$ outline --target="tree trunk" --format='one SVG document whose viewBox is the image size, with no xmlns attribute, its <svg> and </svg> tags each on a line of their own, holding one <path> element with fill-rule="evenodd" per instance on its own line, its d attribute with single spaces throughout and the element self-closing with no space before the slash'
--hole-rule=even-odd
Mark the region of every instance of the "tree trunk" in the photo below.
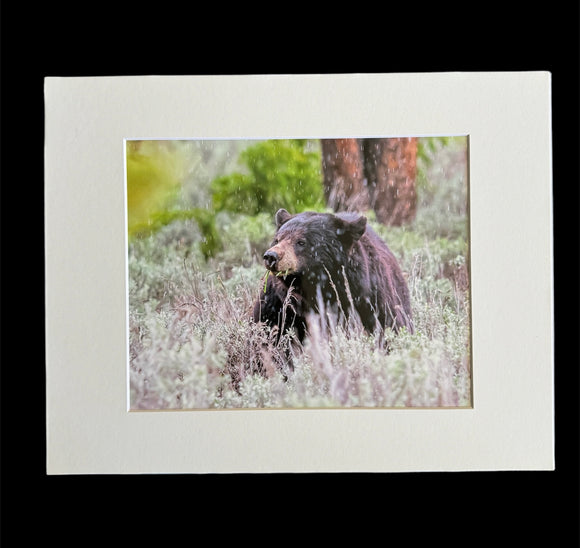
<svg viewBox="0 0 580 548">
<path fill-rule="evenodd" d="M 322 139 L 322 163 L 324 178 L 324 189 L 327 205 L 336 211 L 364 211 L 373 209 L 379 222 L 386 225 L 400 225 L 411 222 L 416 215 L 417 199 L 415 184 L 416 174 L 417 138 L 371 138 L 367 139 Z"/>
<path fill-rule="evenodd" d="M 357 139 L 322 139 L 322 165 L 324 178 L 323 182 L 326 201 L 327 205 L 335 211 L 363 211 L 369 208 L 368 194 L 364 185 L 364 174 L 363 157 L 360 144 Z"/>
<path fill-rule="evenodd" d="M 385 138 L 383 139 L 366 139 L 364 149 L 365 174 L 367 174 L 369 193 L 369 203 L 376 213 L 377 219 L 381 224 L 399 226 L 410 222 L 415 218 L 417 205 L 416 183 L 417 167 L 417 138 Z"/>
</svg>

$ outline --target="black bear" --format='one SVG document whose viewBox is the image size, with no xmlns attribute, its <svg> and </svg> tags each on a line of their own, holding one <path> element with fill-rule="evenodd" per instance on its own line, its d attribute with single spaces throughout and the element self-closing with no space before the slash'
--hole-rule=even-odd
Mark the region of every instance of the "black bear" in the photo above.
<svg viewBox="0 0 580 548">
<path fill-rule="evenodd" d="M 413 333 L 409 290 L 396 258 L 384 242 L 368 224 L 365 216 L 354 213 L 339 213 L 335 214 L 308 212 L 293 215 L 281 208 L 275 215 L 277 230 L 271 247 L 263 255 L 264 264 L 268 270 L 266 281 L 253 310 L 254 322 L 263 322 L 272 327 L 278 326 L 278 336 L 293 326 L 300 341 L 305 339 L 308 313 L 320 311 L 321 306 L 350 316 L 353 306 L 363 326 L 371 334 L 378 328 L 391 328 L 396 331 L 403 327 Z"/>
</svg>

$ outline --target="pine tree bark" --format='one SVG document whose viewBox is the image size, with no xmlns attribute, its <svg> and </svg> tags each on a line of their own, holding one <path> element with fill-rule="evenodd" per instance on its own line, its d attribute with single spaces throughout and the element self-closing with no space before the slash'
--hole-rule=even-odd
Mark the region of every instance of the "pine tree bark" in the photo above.
<svg viewBox="0 0 580 548">
<path fill-rule="evenodd" d="M 417 205 L 416 181 L 417 171 L 417 138 L 384 138 L 382 139 L 366 139 L 363 147 L 364 153 L 365 172 L 368 180 L 369 203 L 376 214 L 377 220 L 383 224 L 397 226 L 409 223 L 415 218 Z"/>
<path fill-rule="evenodd" d="M 321 139 L 324 194 L 327 205 L 335 211 L 364 211 L 369 208 L 368 193 L 365 189 L 363 156 L 359 139 Z"/>
<path fill-rule="evenodd" d="M 324 192 L 327 204 L 335 211 L 366 211 L 372 208 L 375 212 L 377 220 L 383 224 L 399 226 L 410 222 L 415 218 L 417 203 L 416 184 L 417 164 L 417 138 L 371 138 L 367 139 L 321 139 Z"/>
</svg>

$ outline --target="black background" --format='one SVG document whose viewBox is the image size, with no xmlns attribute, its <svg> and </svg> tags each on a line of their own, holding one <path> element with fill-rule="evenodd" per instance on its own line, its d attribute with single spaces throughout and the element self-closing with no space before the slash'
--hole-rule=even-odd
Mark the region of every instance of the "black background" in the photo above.
<svg viewBox="0 0 580 548">
<path fill-rule="evenodd" d="M 355 544 L 460 545 L 484 541 L 503 546 L 546 541 L 555 546 L 579 546 L 579 527 L 578 288 L 579 86 L 579 7 L 568 1 L 565 7 L 525 4 L 523 10 L 506 3 L 465 3 L 455 6 L 401 4 L 353 9 L 329 4 L 319 15 L 311 4 L 253 6 L 246 4 L 83 4 L 65 5 L 4 2 L 1 15 L 2 225 L 2 355 L 1 476 L 2 541 L 17 545 L 37 532 L 42 543 L 127 542 L 136 545 L 194 543 L 245 539 L 259 543 L 330 541 L 337 536 Z M 47 476 L 45 467 L 43 173 L 44 122 L 43 77 L 167 74 L 236 74 L 479 71 L 545 70 L 552 71 L 553 119 L 555 294 L 556 470 L 552 472 L 501 472 L 374 474 L 274 474 L 107 476 Z"/>
</svg>

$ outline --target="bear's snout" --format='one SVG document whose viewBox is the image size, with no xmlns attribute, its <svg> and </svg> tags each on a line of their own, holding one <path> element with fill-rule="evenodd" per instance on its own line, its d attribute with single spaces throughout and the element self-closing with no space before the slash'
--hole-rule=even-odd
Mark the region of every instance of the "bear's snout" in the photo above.
<svg viewBox="0 0 580 548">
<path fill-rule="evenodd" d="M 286 275 L 290 273 L 296 273 L 298 269 L 298 260 L 290 242 L 285 242 L 277 243 L 276 245 L 268 249 L 263 255 L 264 263 L 267 269 L 274 273 L 284 272 Z"/>
<path fill-rule="evenodd" d="M 267 250 L 269 251 L 266 251 L 263 257 L 266 268 L 270 270 L 276 269 L 275 268 L 275 267 L 280 258 L 277 252 L 272 250 Z"/>
</svg>

